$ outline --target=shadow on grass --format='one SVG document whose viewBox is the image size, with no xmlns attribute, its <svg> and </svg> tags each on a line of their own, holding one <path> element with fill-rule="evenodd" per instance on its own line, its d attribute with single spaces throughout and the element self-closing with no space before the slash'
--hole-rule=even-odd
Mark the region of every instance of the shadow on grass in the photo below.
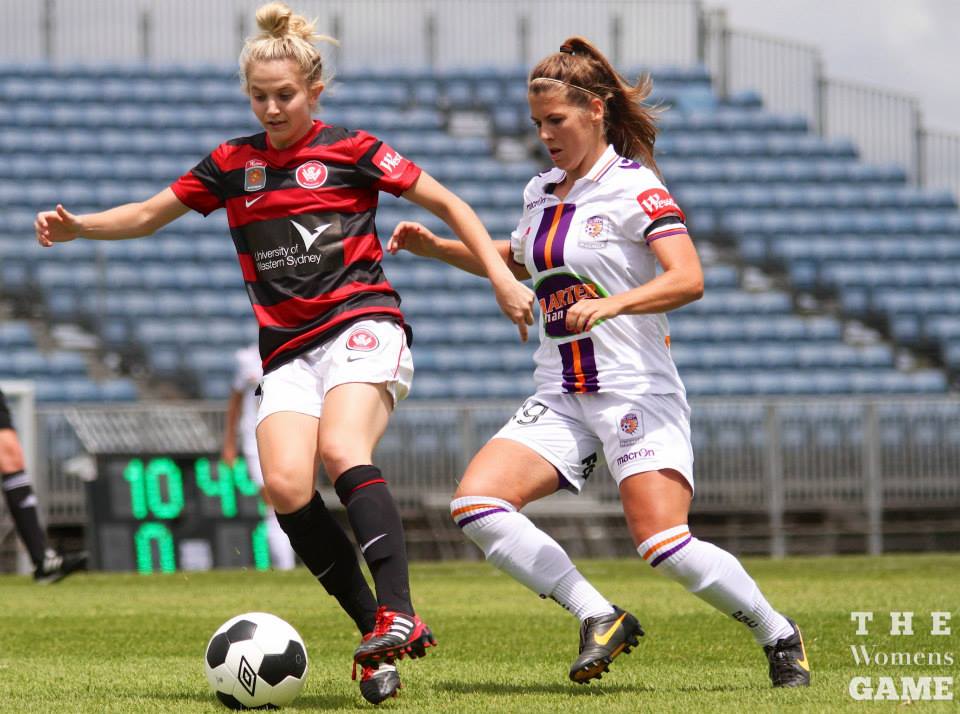
<svg viewBox="0 0 960 714">
<path fill-rule="evenodd" d="M 581 696 L 600 696 L 612 694 L 618 694 L 648 692 L 654 691 L 653 687 L 641 685 L 602 685 L 602 687 L 578 686 L 561 682 L 534 684 L 512 684 L 500 681 L 492 682 L 478 682 L 440 681 L 435 686 L 440 689 L 459 694 L 517 694 L 530 693 L 553 694 Z"/>
<path fill-rule="evenodd" d="M 511 684 L 500 681 L 494 682 L 476 682 L 442 681 L 437 683 L 436 688 L 459 694 L 521 694 L 525 693 L 554 694 L 569 696 L 603 696 L 623 694 L 650 693 L 657 691 L 661 693 L 668 691 L 692 693 L 697 692 L 723 692 L 754 691 L 757 687 L 739 683 L 704 685 L 684 685 L 673 687 L 655 687 L 648 685 L 600 684 L 578 686 L 561 682 L 537 684 Z"/>
<path fill-rule="evenodd" d="M 338 710 L 356 708 L 359 704 L 359 695 L 355 696 L 314 694 L 306 694 L 298 697 L 290 706 L 298 709 L 311 710 Z M 166 694 L 152 695 L 150 699 L 168 700 L 180 702 L 213 703 L 218 703 L 213 692 L 200 694 L 196 693 Z"/>
</svg>

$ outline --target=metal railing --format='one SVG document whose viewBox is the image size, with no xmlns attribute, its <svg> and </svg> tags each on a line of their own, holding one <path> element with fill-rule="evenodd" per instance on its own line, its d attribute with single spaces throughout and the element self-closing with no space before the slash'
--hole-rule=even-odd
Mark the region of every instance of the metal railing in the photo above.
<svg viewBox="0 0 960 714">
<path fill-rule="evenodd" d="M 724 10 L 703 11 L 700 56 L 713 75 L 716 88 L 721 97 L 728 97 L 742 91 L 757 91 L 770 111 L 804 116 L 811 128 L 826 137 L 852 139 L 865 161 L 878 164 L 895 164 L 904 167 L 911 182 L 921 186 L 950 189 L 960 198 L 960 136 L 931 130 L 925 126 L 921 108 L 916 98 L 869 85 L 827 77 L 821 52 L 816 47 L 756 33 L 730 29 Z"/>
<path fill-rule="evenodd" d="M 316 20 L 319 32 L 338 38 L 341 48 L 330 51 L 339 69 L 402 67 L 409 70 L 430 67 L 457 68 L 526 66 L 555 49 L 570 34 L 584 34 L 606 49 L 612 59 L 629 64 L 690 64 L 696 61 L 698 1 L 690 0 L 526 0 L 299 0 L 291 4 L 297 12 Z M 134 61 L 187 64 L 203 62 L 222 64 L 237 56 L 244 38 L 255 31 L 254 12 L 263 0 L 99 0 L 0 0 L 0 58 L 19 61 L 44 60 L 59 64 L 74 62 Z"/>
<path fill-rule="evenodd" d="M 570 34 L 584 34 L 604 50 L 617 66 L 707 65 L 722 98 L 744 91 L 759 91 L 770 111 L 804 115 L 811 127 L 825 136 L 852 138 L 868 162 L 901 164 L 916 184 L 960 191 L 960 137 L 927 129 L 915 98 L 860 84 L 827 78 L 821 52 L 812 46 L 730 28 L 723 9 L 704 9 L 700 0 L 491 0 L 299 0 L 296 10 L 318 20 L 318 30 L 340 39 L 340 46 L 327 51 L 334 69 L 356 71 L 370 68 L 441 69 L 526 67 L 548 53 Z M 23 62 L 43 61 L 68 68 L 72 63 L 99 64 L 112 61 L 169 64 L 225 63 L 237 56 L 244 38 L 254 31 L 254 12 L 261 0 L 69 0 L 0 0 L 0 61 Z"/>
<path fill-rule="evenodd" d="M 793 544 L 801 534 L 791 514 L 824 512 L 843 515 L 845 535 L 860 538 L 860 552 L 883 553 L 888 514 L 905 511 L 923 515 L 960 507 L 960 397 L 939 398 L 698 401 L 693 403 L 696 496 L 693 513 L 708 517 L 726 514 L 751 514 L 764 523 L 758 534 L 774 557 L 797 550 Z M 399 408 L 377 450 L 376 461 L 383 469 L 401 506 L 409 511 L 443 509 L 471 457 L 514 411 L 516 403 L 486 402 L 467 404 L 408 402 Z M 96 406 L 60 408 L 43 406 L 39 411 L 41 467 L 38 477 L 46 482 L 49 518 L 52 524 L 82 523 L 85 517 L 83 446 L 68 422 L 67 414 L 106 412 L 117 407 Z M 222 433 L 223 415 L 220 405 L 205 403 L 134 405 L 121 408 L 133 417 L 139 412 L 180 410 L 204 421 L 212 434 Z M 612 515 L 620 509 L 614 481 L 599 470 L 580 497 L 586 508 L 607 507 Z M 552 502 L 563 506 L 563 513 L 577 513 L 563 494 L 543 503 L 537 512 L 549 514 Z M 960 550 L 960 534 L 951 547 Z"/>
</svg>

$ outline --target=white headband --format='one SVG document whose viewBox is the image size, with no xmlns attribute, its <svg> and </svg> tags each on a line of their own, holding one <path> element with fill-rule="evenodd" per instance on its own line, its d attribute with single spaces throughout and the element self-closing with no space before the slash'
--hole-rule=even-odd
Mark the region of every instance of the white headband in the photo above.
<svg viewBox="0 0 960 714">
<path fill-rule="evenodd" d="M 599 94 L 593 91 L 580 86 L 557 79 L 546 77 L 537 77 L 530 81 L 531 86 L 534 82 L 541 81 L 547 81 L 556 83 L 582 91 L 603 100 L 604 98 Z"/>
</svg>

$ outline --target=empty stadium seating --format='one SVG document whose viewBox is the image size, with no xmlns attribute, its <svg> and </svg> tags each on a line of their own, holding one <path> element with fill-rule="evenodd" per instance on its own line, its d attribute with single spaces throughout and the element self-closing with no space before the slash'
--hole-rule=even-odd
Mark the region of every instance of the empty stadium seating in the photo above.
<svg viewBox="0 0 960 714">
<path fill-rule="evenodd" d="M 657 158 L 672 191 L 687 212 L 706 266 L 707 295 L 671 316 L 673 353 L 691 395 L 767 395 L 937 393 L 949 389 L 949 370 L 960 371 L 960 220 L 952 194 L 909 186 L 902 167 L 864 165 L 850 141 L 816 137 L 802 118 L 765 113 L 755 92 L 719 99 L 702 67 L 655 70 L 655 101 L 672 110 L 663 113 Z M 222 398 L 229 392 L 232 351 L 256 337 L 253 320 L 223 216 L 186 216 L 151 239 L 96 244 L 85 240 L 43 251 L 31 239 L 34 213 L 60 202 L 80 212 L 145 198 L 185 172 L 223 139 L 258 131 L 231 68 L 114 66 L 54 68 L 40 65 L 0 66 L 0 148 L 10 180 L 0 185 L 0 294 L 36 296 L 52 321 L 79 321 L 95 330 L 105 347 L 199 397 Z M 523 185 L 543 164 L 535 157 L 507 163 L 496 159 L 499 138 L 531 139 L 523 69 L 509 71 L 480 69 L 439 75 L 391 70 L 387 83 L 378 71 L 342 75 L 322 97 L 321 117 L 331 123 L 360 127 L 381 136 L 472 203 L 495 238 L 505 238 L 517 222 Z M 515 328 L 501 316 L 486 281 L 439 264 L 404 255 L 385 257 L 386 274 L 403 296 L 403 308 L 415 332 L 416 398 L 517 398 L 530 392 L 532 344 L 520 344 Z M 82 355 L 38 349 L 25 322 L 0 323 L 0 346 L 6 354 L 0 377 L 34 377 L 42 400 L 123 400 L 138 397 L 133 380 L 92 381 Z M 403 201 L 384 195 L 377 223 L 383 236 L 400 220 L 414 218 L 442 230 L 440 221 Z M 847 342 L 843 317 L 883 322 L 889 340 Z M 492 132 L 468 137 L 446 131 L 452 111 L 487 116 Z M 896 350 L 934 347 L 946 368 L 902 369 Z M 795 306 L 795 291 L 837 296 L 840 313 L 806 314 Z M 743 281 L 742 262 L 785 274 L 787 287 L 756 286 Z"/>
</svg>

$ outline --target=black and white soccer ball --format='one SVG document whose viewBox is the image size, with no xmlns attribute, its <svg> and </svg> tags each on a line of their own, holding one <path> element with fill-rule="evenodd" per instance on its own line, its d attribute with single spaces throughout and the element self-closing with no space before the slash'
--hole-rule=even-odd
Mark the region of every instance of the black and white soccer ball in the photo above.
<svg viewBox="0 0 960 714">
<path fill-rule="evenodd" d="M 292 626 L 282 619 L 269 613 L 253 612 L 233 617 L 218 628 L 207 645 L 205 656 L 205 671 L 209 684 L 221 702 L 231 709 L 273 709 L 291 703 L 300 692 L 306 679 L 308 665 L 306 649 L 300 636 Z"/>
</svg>

